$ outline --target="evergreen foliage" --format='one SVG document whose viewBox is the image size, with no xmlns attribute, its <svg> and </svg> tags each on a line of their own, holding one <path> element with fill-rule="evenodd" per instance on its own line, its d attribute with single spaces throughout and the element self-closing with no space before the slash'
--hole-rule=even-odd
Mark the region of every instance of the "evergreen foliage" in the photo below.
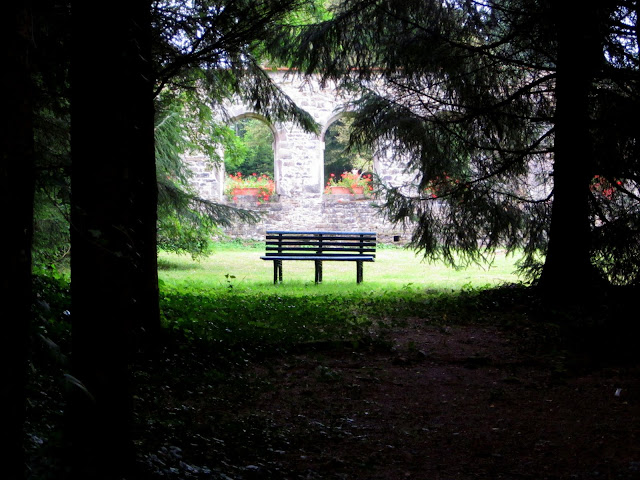
<svg viewBox="0 0 640 480">
<path fill-rule="evenodd" d="M 248 102 L 268 119 L 293 119 L 306 128 L 315 129 L 314 121 L 278 89 L 260 67 L 260 40 L 274 35 L 277 22 L 292 16 L 313 14 L 315 7 L 299 0 L 244 2 L 223 0 L 203 2 L 196 4 L 158 1 L 153 3 L 154 61 L 157 79 L 155 89 L 155 141 L 159 198 L 159 247 L 201 256 L 206 250 L 207 239 L 221 227 L 236 222 L 252 222 L 257 218 L 249 212 L 199 198 L 189 185 L 190 174 L 181 161 L 181 155 L 193 151 L 203 152 L 212 163 L 223 161 L 218 156 L 219 146 L 224 145 L 225 155 L 236 158 L 242 155 L 242 146 L 229 128 L 224 125 L 224 100 L 234 97 Z M 34 122 L 37 171 L 36 206 L 34 230 L 34 262 L 38 265 L 50 265 L 67 259 L 70 251 L 69 230 L 70 167 L 69 78 L 69 25 L 70 13 L 68 1 L 39 3 L 34 11 L 38 26 L 47 18 L 47 27 L 35 30 L 38 48 L 34 50 L 35 116 Z"/>
<path fill-rule="evenodd" d="M 478 261 L 499 247 L 524 248 L 528 258 L 524 265 L 535 278 L 542 272 L 538 259 L 546 256 L 545 269 L 553 263 L 549 276 L 560 280 L 563 269 L 588 280 L 581 262 L 592 264 L 602 276 L 615 283 L 636 283 L 640 280 L 638 259 L 640 204 L 638 196 L 638 120 L 630 114 L 640 106 L 636 1 L 588 2 L 562 16 L 552 2 L 500 0 L 486 2 L 405 0 L 344 0 L 332 11 L 333 17 L 318 24 L 288 29 L 270 50 L 289 64 L 363 94 L 353 105 L 356 114 L 352 142 L 374 145 L 382 151 L 391 147 L 404 162 L 414 181 L 407 185 L 386 185 L 384 210 L 393 222 L 418 222 L 411 242 L 429 258 L 443 257 L 454 264 L 454 252 L 464 251 L 466 261 Z M 603 177 L 614 187 L 612 196 L 603 195 L 591 186 L 596 175 Z M 563 253 L 549 256 L 552 218 L 556 219 L 555 245 Z M 558 117 L 560 104 L 568 108 Z"/>
<path fill-rule="evenodd" d="M 192 92 L 187 91 L 175 96 L 163 92 L 156 99 L 155 144 L 158 191 L 158 248 L 179 253 L 188 253 L 195 257 L 206 255 L 209 243 L 213 235 L 219 233 L 219 227 L 230 226 L 234 221 L 251 222 L 258 219 L 252 212 L 207 200 L 198 196 L 191 185 L 192 173 L 183 162 L 182 155 L 194 150 L 208 152 L 211 163 L 218 162 L 215 146 L 221 142 L 233 147 L 233 133 L 227 127 L 216 124 L 213 120 L 210 106 L 203 102 L 193 98 Z"/>
<path fill-rule="evenodd" d="M 34 3 L 33 14 L 33 34 L 35 47 L 32 51 L 32 76 L 34 100 L 34 156 L 36 165 L 34 211 L 33 261 L 36 267 L 48 266 L 67 260 L 70 249 L 69 230 L 70 168 L 70 140 L 69 27 L 70 18 L 68 1 L 53 2 L 39 1 Z"/>
<path fill-rule="evenodd" d="M 263 42 L 275 38 L 285 20 L 295 11 L 306 11 L 311 7 L 301 0 L 207 0 L 202 2 L 177 2 L 159 1 L 154 3 L 154 56 L 157 82 L 156 93 L 166 90 L 199 89 L 211 103 L 222 110 L 224 101 L 233 98 L 245 102 L 270 122 L 278 120 L 291 120 L 306 129 L 313 130 L 318 128 L 310 115 L 300 108 L 273 83 L 260 63 Z"/>
<path fill-rule="evenodd" d="M 245 102 L 268 121 L 291 120 L 306 129 L 316 129 L 315 121 L 279 89 L 260 66 L 261 42 L 276 35 L 281 22 L 293 15 L 310 15 L 316 7 L 300 0 L 262 0 L 258 2 L 242 0 L 208 0 L 194 3 L 158 1 L 153 3 L 154 62 L 156 73 L 156 150 L 159 192 L 159 246 L 174 251 L 188 252 L 196 256 L 206 254 L 208 239 L 222 227 L 233 223 L 254 221 L 258 218 L 249 211 L 205 200 L 197 196 L 189 184 L 190 172 L 181 164 L 180 155 L 195 151 L 204 153 L 212 163 L 220 163 L 219 146 L 224 145 L 225 157 L 239 163 L 244 156 L 246 148 L 223 122 L 226 116 L 225 102 L 232 99 Z"/>
</svg>

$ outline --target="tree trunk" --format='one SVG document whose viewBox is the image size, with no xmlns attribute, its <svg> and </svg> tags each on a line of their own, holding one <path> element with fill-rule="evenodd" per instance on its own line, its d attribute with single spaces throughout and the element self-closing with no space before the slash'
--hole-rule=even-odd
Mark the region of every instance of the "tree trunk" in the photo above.
<svg viewBox="0 0 640 480">
<path fill-rule="evenodd" d="M 575 304 L 589 297 L 588 292 L 596 286 L 595 270 L 592 266 L 590 256 L 591 247 L 589 209 L 590 183 L 593 176 L 593 150 L 589 133 L 589 95 L 595 74 L 602 60 L 601 39 L 599 35 L 603 12 L 597 13 L 595 2 L 589 2 L 576 9 L 565 9 L 560 3 L 555 2 L 558 38 L 556 95 L 554 170 L 554 192 L 549 245 L 540 283 L 546 298 L 554 302 Z"/>
<path fill-rule="evenodd" d="M 134 459 L 130 433 L 132 411 L 128 367 L 138 326 L 151 327 L 159 326 L 155 240 L 156 210 L 156 184 L 153 139 L 153 106 L 149 51 L 150 5 L 148 1 L 117 1 L 106 8 L 103 4 L 78 0 L 73 4 L 72 103 L 72 341 L 72 371 L 77 382 L 72 390 L 68 415 L 74 478 L 120 478 L 132 465 Z"/>
<path fill-rule="evenodd" d="M 29 56 L 31 36 L 31 22 L 26 2 L 17 0 L 4 6 L 0 24 L 3 51 L 1 64 L 4 68 L 0 84 L 5 95 L 2 110 L 0 176 L 0 203 L 3 207 L 2 230 L 0 237 L 1 250 L 4 254 L 2 274 L 0 278 L 0 305 L 4 312 L 2 330 L 4 339 L 0 355 L 0 403 L 2 407 L 2 417 L 0 431 L 0 453 L 1 477 L 11 480 L 25 478 L 24 427 L 26 399 L 25 395 L 29 330 L 31 321 L 32 290 L 31 283 L 31 250 L 33 215 L 34 175 L 32 99 Z"/>
</svg>

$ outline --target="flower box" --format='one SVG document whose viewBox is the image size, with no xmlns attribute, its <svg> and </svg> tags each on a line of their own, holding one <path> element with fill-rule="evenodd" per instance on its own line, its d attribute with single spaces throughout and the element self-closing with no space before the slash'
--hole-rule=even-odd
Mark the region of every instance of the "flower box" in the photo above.
<svg viewBox="0 0 640 480">
<path fill-rule="evenodd" d="M 348 195 L 352 193 L 350 189 L 348 187 L 338 186 L 331 186 L 330 188 L 329 186 L 330 193 L 334 195 Z"/>
<path fill-rule="evenodd" d="M 243 188 L 236 188 L 232 189 L 231 194 L 234 196 L 242 195 L 251 196 L 258 196 L 260 192 L 260 189 L 256 187 L 245 187 Z"/>
<path fill-rule="evenodd" d="M 370 193 L 373 189 L 371 184 L 372 180 L 371 175 L 361 175 L 358 170 L 354 169 L 352 172 L 344 172 L 338 177 L 332 173 L 325 187 L 325 194 L 331 194 L 350 195 L 355 194 L 362 195 L 360 194 Z"/>
<path fill-rule="evenodd" d="M 244 176 L 239 172 L 234 175 L 229 175 L 226 180 L 225 185 L 225 193 L 230 200 L 234 201 L 238 197 L 256 197 L 259 203 L 267 202 L 272 200 L 275 189 L 275 183 L 267 174 L 259 175 L 255 173 L 251 175 Z"/>
</svg>

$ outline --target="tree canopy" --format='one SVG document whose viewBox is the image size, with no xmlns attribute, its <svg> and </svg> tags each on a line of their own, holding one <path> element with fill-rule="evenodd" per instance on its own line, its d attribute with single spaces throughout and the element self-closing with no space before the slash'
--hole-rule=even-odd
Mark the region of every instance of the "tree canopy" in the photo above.
<svg viewBox="0 0 640 480">
<path fill-rule="evenodd" d="M 189 174 L 180 157 L 192 151 L 203 152 L 212 163 L 223 161 L 218 156 L 220 143 L 228 151 L 234 148 L 233 132 L 225 126 L 224 100 L 236 97 L 270 120 L 289 119 L 312 130 L 315 126 L 313 120 L 276 87 L 262 68 L 262 42 L 274 36 L 282 23 L 317 17 L 323 11 L 320 6 L 297 0 L 267 0 L 256 2 L 221 0 L 195 3 L 158 1 L 150 2 L 152 41 L 151 65 L 153 69 L 157 173 L 159 196 L 159 244 L 163 248 L 199 255 L 205 253 L 208 239 L 218 228 L 232 223 L 256 220 L 250 212 L 200 198 L 190 185 Z M 34 121 L 37 171 L 34 242 L 35 264 L 44 267 L 69 258 L 70 246 L 68 229 L 70 189 L 70 123 L 69 116 L 70 10 L 68 0 L 52 2 L 36 2 L 33 10 L 37 48 L 32 49 L 35 115 Z"/>
<path fill-rule="evenodd" d="M 545 268 L 549 285 L 562 282 L 565 274 L 591 283 L 595 276 L 616 283 L 637 283 L 640 279 L 638 178 L 638 121 L 630 112 L 638 110 L 640 70 L 638 60 L 637 5 L 635 1 L 590 2 L 565 12 L 551 1 L 503 0 L 480 2 L 462 0 L 438 1 L 345 0 L 333 9 L 331 18 L 316 24 L 290 28 L 271 46 L 273 54 L 307 74 L 317 74 L 363 94 L 353 105 L 355 113 L 353 141 L 393 149 L 413 176 L 412 185 L 386 185 L 383 209 L 393 222 L 417 222 L 411 242 L 429 257 L 443 257 L 453 263 L 456 254 L 463 253 L 463 260 L 476 261 L 500 247 L 525 250 L 527 271 L 538 279 Z"/>
</svg>

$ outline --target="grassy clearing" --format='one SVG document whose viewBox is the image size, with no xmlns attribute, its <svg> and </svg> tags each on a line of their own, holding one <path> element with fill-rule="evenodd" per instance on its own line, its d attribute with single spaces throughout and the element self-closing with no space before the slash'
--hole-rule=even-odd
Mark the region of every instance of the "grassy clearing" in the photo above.
<svg viewBox="0 0 640 480">
<path fill-rule="evenodd" d="M 421 290 L 451 291 L 466 288 L 479 288 L 507 283 L 515 283 L 520 280 L 515 273 L 516 258 L 499 253 L 491 265 L 470 267 L 456 270 L 441 263 L 435 264 L 426 263 L 411 250 L 394 247 L 379 248 L 375 262 L 364 264 L 364 283 L 356 285 L 355 262 L 324 262 L 323 285 L 314 285 L 314 262 L 293 261 L 284 263 L 283 283 L 274 287 L 272 277 L 273 273 L 272 262 L 260 260 L 260 256 L 264 254 L 264 245 L 260 243 L 246 245 L 218 244 L 213 246 L 211 256 L 200 261 L 194 261 L 188 256 L 165 253 L 159 255 L 160 278 L 165 285 L 173 287 L 184 286 L 198 289 L 260 291 L 265 294 L 274 293 L 301 294 L 307 295 L 400 290 L 409 287 Z"/>
<path fill-rule="evenodd" d="M 360 401 L 360 391 L 374 378 L 374 390 L 385 376 L 391 380 L 390 388 L 397 389 L 395 378 L 382 372 L 378 363 L 367 363 L 370 352 L 382 352 L 388 365 L 406 365 L 412 371 L 425 357 L 410 331 L 407 343 L 396 343 L 397 331 L 416 325 L 431 327 L 430 332 L 440 333 L 445 348 L 456 325 L 468 324 L 515 327 L 509 333 L 526 352 L 561 352 L 561 356 L 545 356 L 545 369 L 564 376 L 569 364 L 564 342 L 557 341 L 561 332 L 555 324 L 526 322 L 530 296 L 524 287 L 487 290 L 486 286 L 519 281 L 513 273 L 515 259 L 499 255 L 491 268 L 475 267 L 457 271 L 441 265 L 424 264 L 410 252 L 395 248 L 381 248 L 375 263 L 365 265 L 365 282 L 355 285 L 355 266 L 326 264 L 325 284 L 314 285 L 312 262 L 290 262 L 285 267 L 284 284 L 273 286 L 271 263 L 258 259 L 264 250 L 261 244 L 244 246 L 218 244 L 211 257 L 196 263 L 188 257 L 166 254 L 160 255 L 161 307 L 164 330 L 160 342 L 162 356 L 155 363 L 132 364 L 136 403 L 136 440 L 143 462 L 164 478 L 211 477 L 197 465 L 223 465 L 238 478 L 257 473 L 243 468 L 247 465 L 273 465 L 279 479 L 284 463 L 281 451 L 297 449 L 320 430 L 302 429 L 302 433 L 280 427 L 271 411 L 255 409 L 251 402 L 263 393 L 270 394 L 283 378 L 272 360 L 284 359 L 288 375 L 308 385 L 308 379 L 319 379 L 325 400 L 334 395 L 341 406 L 345 395 L 358 395 L 358 403 L 365 405 L 381 405 L 378 401 Z M 34 285 L 39 301 L 34 305 L 37 333 L 56 349 L 44 345 L 34 351 L 30 386 L 29 438 L 46 440 L 41 447 L 31 441 L 32 477 L 51 478 L 62 475 L 60 460 L 49 457 L 59 451 L 66 396 L 60 391 L 70 352 L 70 291 L 67 277 L 38 276 Z M 327 368 L 321 361 L 328 352 L 342 352 L 358 364 L 357 370 L 346 364 L 346 369 Z M 322 427 L 322 438 L 339 441 L 346 438 L 343 427 L 326 431 L 324 418 L 341 420 L 343 415 L 324 411 L 321 421 L 310 423 Z M 452 364 L 457 373 L 461 365 L 481 369 L 488 357 L 472 355 Z M 305 385 L 301 403 L 286 408 L 298 409 L 318 400 Z M 168 445 L 179 446 L 198 453 L 170 458 Z M 626 344 L 611 343 L 610 352 L 624 351 Z M 520 386 L 518 376 L 498 389 Z M 602 335 L 597 335 L 596 352 L 603 354 Z M 521 385 L 538 384 L 543 374 L 536 373 L 536 378 Z M 494 393 L 480 389 L 481 402 Z M 616 318 L 633 318 L 634 308 Z M 635 334 L 623 336 L 629 344 L 639 337 Z M 464 394 L 468 386 L 461 380 L 460 391 Z M 278 457 L 273 464 L 269 458 L 275 451 Z M 507 396 L 517 398 L 519 390 Z M 210 456 L 202 461 L 202 451 Z M 494 364 L 489 375 L 495 376 Z"/>
<path fill-rule="evenodd" d="M 302 343 L 334 341 L 367 342 L 372 340 L 372 332 L 379 336 L 382 326 L 416 315 L 436 324 L 452 320 L 452 309 L 456 311 L 457 321 L 477 321 L 479 317 L 474 293 L 481 292 L 487 287 L 517 282 L 514 258 L 499 254 L 491 266 L 481 267 L 476 266 L 458 270 L 441 265 L 426 264 L 410 250 L 386 247 L 379 250 L 375 262 L 365 264 L 364 283 L 357 285 L 354 262 L 325 262 L 324 283 L 314 284 L 313 262 L 284 262 L 284 283 L 277 285 L 272 284 L 272 263 L 259 259 L 265 249 L 261 243 L 242 245 L 217 244 L 210 257 L 197 262 L 186 256 L 164 253 L 160 255 L 161 305 L 165 325 L 173 330 L 179 330 L 191 338 L 213 342 L 226 358 L 286 350 Z M 468 301 L 460 302 L 461 294 Z"/>
</svg>

